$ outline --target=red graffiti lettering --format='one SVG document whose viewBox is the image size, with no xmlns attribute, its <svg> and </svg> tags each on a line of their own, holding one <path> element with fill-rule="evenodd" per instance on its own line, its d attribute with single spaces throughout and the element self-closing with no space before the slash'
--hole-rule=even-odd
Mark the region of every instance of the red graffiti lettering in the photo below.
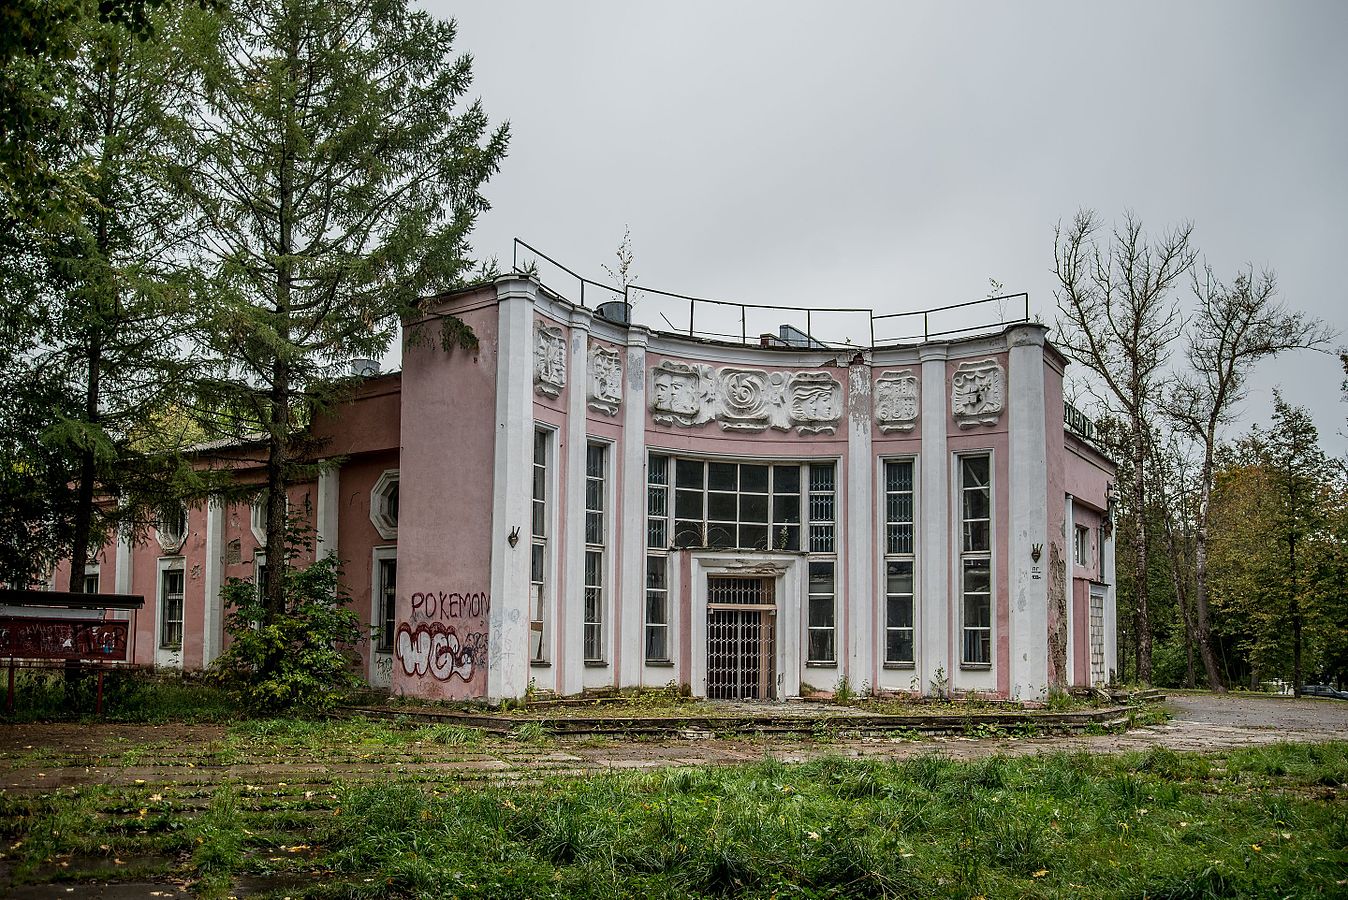
<svg viewBox="0 0 1348 900">
<path fill-rule="evenodd" d="M 404 622 L 398 627 L 395 652 L 405 674 L 420 677 L 428 675 L 440 681 L 449 681 L 456 676 L 466 682 L 472 680 L 478 665 L 485 666 L 485 657 L 477 649 L 481 643 L 471 635 L 462 643 L 454 627 L 433 622 L 418 624 L 414 629 Z"/>
</svg>

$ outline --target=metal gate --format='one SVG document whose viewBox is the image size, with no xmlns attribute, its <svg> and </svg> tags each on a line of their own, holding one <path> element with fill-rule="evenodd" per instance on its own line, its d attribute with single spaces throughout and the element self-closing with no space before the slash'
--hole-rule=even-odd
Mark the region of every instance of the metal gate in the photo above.
<svg viewBox="0 0 1348 900">
<path fill-rule="evenodd" d="M 1091 588 L 1089 598 L 1090 676 L 1092 686 L 1098 686 L 1106 683 L 1104 640 L 1104 608 L 1105 596 L 1103 591 Z"/>
<path fill-rule="evenodd" d="M 775 678 L 775 582 L 773 578 L 708 577 L 708 616 L 707 695 L 709 699 L 738 700 L 768 700 L 774 698 Z"/>
</svg>

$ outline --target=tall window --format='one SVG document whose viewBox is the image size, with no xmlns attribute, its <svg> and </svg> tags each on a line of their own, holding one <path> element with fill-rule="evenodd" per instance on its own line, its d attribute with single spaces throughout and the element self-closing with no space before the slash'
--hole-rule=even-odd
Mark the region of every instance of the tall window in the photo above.
<svg viewBox="0 0 1348 900">
<path fill-rule="evenodd" d="M 810 553 L 808 568 L 809 576 L 807 622 L 807 663 L 836 663 L 836 578 L 835 533 L 836 463 L 812 463 L 808 467 L 808 549 Z"/>
<path fill-rule="evenodd" d="M 912 460 L 886 461 L 884 465 L 885 563 L 886 628 L 885 635 L 885 664 L 890 665 L 913 665 L 914 658 L 914 465 Z"/>
<path fill-rule="evenodd" d="M 85 574 L 83 580 L 83 593 L 90 594 L 95 594 L 99 592 L 100 580 L 100 575 L 99 570 L 96 566 L 86 567 Z"/>
<path fill-rule="evenodd" d="M 961 559 L 963 634 L 962 662 L 968 666 L 991 665 L 992 603 L 991 560 L 992 535 L 991 520 L 991 481 L 990 458 L 985 455 L 960 457 L 961 529 L 962 552 Z"/>
<path fill-rule="evenodd" d="M 1078 525 L 1074 527 L 1074 560 L 1076 565 L 1084 567 L 1090 565 L 1091 557 L 1089 549 L 1090 543 L 1090 531 L 1088 527 Z"/>
<path fill-rule="evenodd" d="M 585 557 L 584 562 L 584 656 L 586 661 L 603 662 L 604 569 L 606 476 L 608 447 L 604 444 L 592 443 L 587 446 L 586 467 Z"/>
<path fill-rule="evenodd" d="M 161 617 L 160 646 L 164 649 L 181 647 L 183 633 L 184 571 L 180 568 L 164 569 L 161 573 L 160 603 Z"/>
<path fill-rule="evenodd" d="M 391 652 L 394 646 L 397 558 L 378 559 L 378 600 L 377 615 L 378 639 L 377 650 L 384 652 Z"/>
<path fill-rule="evenodd" d="M 801 541 L 800 468 L 797 464 L 775 465 L 675 459 L 674 547 L 740 548 L 754 550 L 799 550 Z"/>
<path fill-rule="evenodd" d="M 548 533 L 547 493 L 551 432 L 541 428 L 536 430 L 533 449 L 530 581 L 530 632 L 531 662 L 546 662 L 546 568 Z"/>
<path fill-rule="evenodd" d="M 669 544 L 668 508 L 669 476 L 669 457 L 652 453 L 648 458 L 647 525 L 646 596 L 645 657 L 647 662 L 667 663 L 670 658 L 667 548 Z"/>
</svg>

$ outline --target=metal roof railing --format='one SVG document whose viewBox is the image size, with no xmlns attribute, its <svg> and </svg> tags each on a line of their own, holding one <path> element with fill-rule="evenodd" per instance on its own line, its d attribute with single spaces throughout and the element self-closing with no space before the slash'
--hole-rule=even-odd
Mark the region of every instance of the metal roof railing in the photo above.
<svg viewBox="0 0 1348 900">
<path fill-rule="evenodd" d="M 554 297 L 590 309 L 612 302 L 626 303 L 625 315 L 631 313 L 641 299 L 654 298 L 665 302 L 657 314 L 666 327 L 640 322 L 654 331 L 699 340 L 774 346 L 814 347 L 820 349 L 864 349 L 958 337 L 1030 321 L 1028 293 L 1014 293 L 914 311 L 878 314 L 866 307 L 788 307 L 780 305 L 745 303 L 689 295 L 636 284 L 615 287 L 585 277 L 519 238 L 514 239 L 512 250 L 512 272 L 533 276 Z M 836 322 L 846 317 L 864 318 L 864 341 L 855 340 L 851 334 L 832 333 L 822 337 L 815 328 L 836 329 Z M 563 275 L 577 287 L 574 298 L 568 296 L 540 272 L 540 260 Z M 891 327 L 905 321 L 914 323 L 911 329 L 892 332 Z M 993 308 L 996 317 L 978 311 Z M 597 291 L 605 299 L 593 303 Z M 772 319 L 764 319 L 764 312 L 772 312 Z M 770 331 L 762 329 L 770 321 Z"/>
</svg>

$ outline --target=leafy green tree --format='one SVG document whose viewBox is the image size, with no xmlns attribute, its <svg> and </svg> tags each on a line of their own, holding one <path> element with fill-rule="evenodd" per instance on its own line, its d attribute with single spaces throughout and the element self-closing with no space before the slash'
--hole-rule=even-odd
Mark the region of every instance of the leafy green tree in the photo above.
<svg viewBox="0 0 1348 900">
<path fill-rule="evenodd" d="M 1277 299 L 1276 281 L 1272 273 L 1239 272 L 1229 285 L 1216 278 L 1209 267 L 1202 278 L 1193 278 L 1198 310 L 1188 327 L 1188 369 L 1176 379 L 1164 408 L 1168 416 L 1199 448 L 1192 568 L 1194 579 L 1192 628 L 1211 689 L 1226 690 L 1209 636 L 1208 539 L 1212 483 L 1219 430 L 1230 423 L 1245 394 L 1248 373 L 1256 363 L 1289 350 L 1324 347 L 1331 336 L 1319 321 L 1288 310 Z"/>
<path fill-rule="evenodd" d="M 204 111 L 194 134 L 192 195 L 208 220 L 202 235 L 214 275 L 202 299 L 201 339 L 217 354 L 222 364 L 204 383 L 202 401 L 219 414 L 211 426 L 224 432 L 258 429 L 266 444 L 268 547 L 284 545 L 286 485 L 312 477 L 302 431 L 313 414 L 341 398 L 349 359 L 383 354 L 401 318 L 417 314 L 421 297 L 456 286 L 470 266 L 468 238 L 477 214 L 488 207 L 481 186 L 496 172 L 508 146 L 508 126 L 491 127 L 480 103 L 460 104 L 471 83 L 471 58 L 451 56 L 456 26 L 410 8 L 404 0 L 238 0 L 196 40 L 206 51 L 202 65 Z M 263 592 L 264 622 L 284 614 L 287 565 L 269 565 Z M 444 334 L 471 344 L 471 333 L 448 322 Z"/>
<path fill-rule="evenodd" d="M 62 42 L 68 50 L 50 85 L 58 115 L 41 156 L 42 176 L 65 191 L 39 216 L 15 220 L 9 233 L 22 239 L 8 269 L 0 274 L 7 342 L 0 358 L 0 375 L 12 391 L 16 384 L 47 398 L 48 416 L 35 419 L 22 403 L 0 411 L 7 431 L 23 426 L 11 443 L 12 472 L 29 468 L 46 473 L 50 502 L 27 508 L 28 534 L 63 534 L 60 546 L 71 561 L 69 590 L 82 591 L 84 566 L 91 545 L 101 543 L 110 524 L 147 519 L 146 511 L 185 491 L 194 479 L 176 447 L 159 445 L 148 453 L 136 439 L 148 414 L 167 405 L 194 363 L 183 351 L 189 291 L 188 243 L 195 230 L 176 180 L 179 167 L 171 148 L 181 142 L 192 94 L 182 69 L 181 12 L 154 12 L 152 3 L 140 25 L 158 34 L 156 41 L 100 19 L 89 6 L 62 26 Z M 27 502 L 22 494 L 7 493 L 2 505 L 15 512 Z M 37 527 L 58 514 L 70 515 L 67 529 Z M 30 557 L 30 568 L 47 564 L 44 554 Z"/>
<path fill-rule="evenodd" d="M 231 611 L 225 625 L 232 638 L 230 645 L 213 666 L 217 675 L 236 692 L 250 712 L 267 713 L 297 710 L 317 711 L 330 707 L 343 691 L 359 684 L 361 679 L 353 664 L 352 649 L 363 635 L 361 623 L 341 585 L 339 565 L 333 554 L 302 568 L 277 565 L 285 574 L 283 607 L 278 611 L 266 609 L 257 585 L 242 579 L 231 579 L 222 590 L 223 601 Z M 291 528 L 284 558 L 291 560 L 301 553 L 304 540 Z"/>
</svg>

